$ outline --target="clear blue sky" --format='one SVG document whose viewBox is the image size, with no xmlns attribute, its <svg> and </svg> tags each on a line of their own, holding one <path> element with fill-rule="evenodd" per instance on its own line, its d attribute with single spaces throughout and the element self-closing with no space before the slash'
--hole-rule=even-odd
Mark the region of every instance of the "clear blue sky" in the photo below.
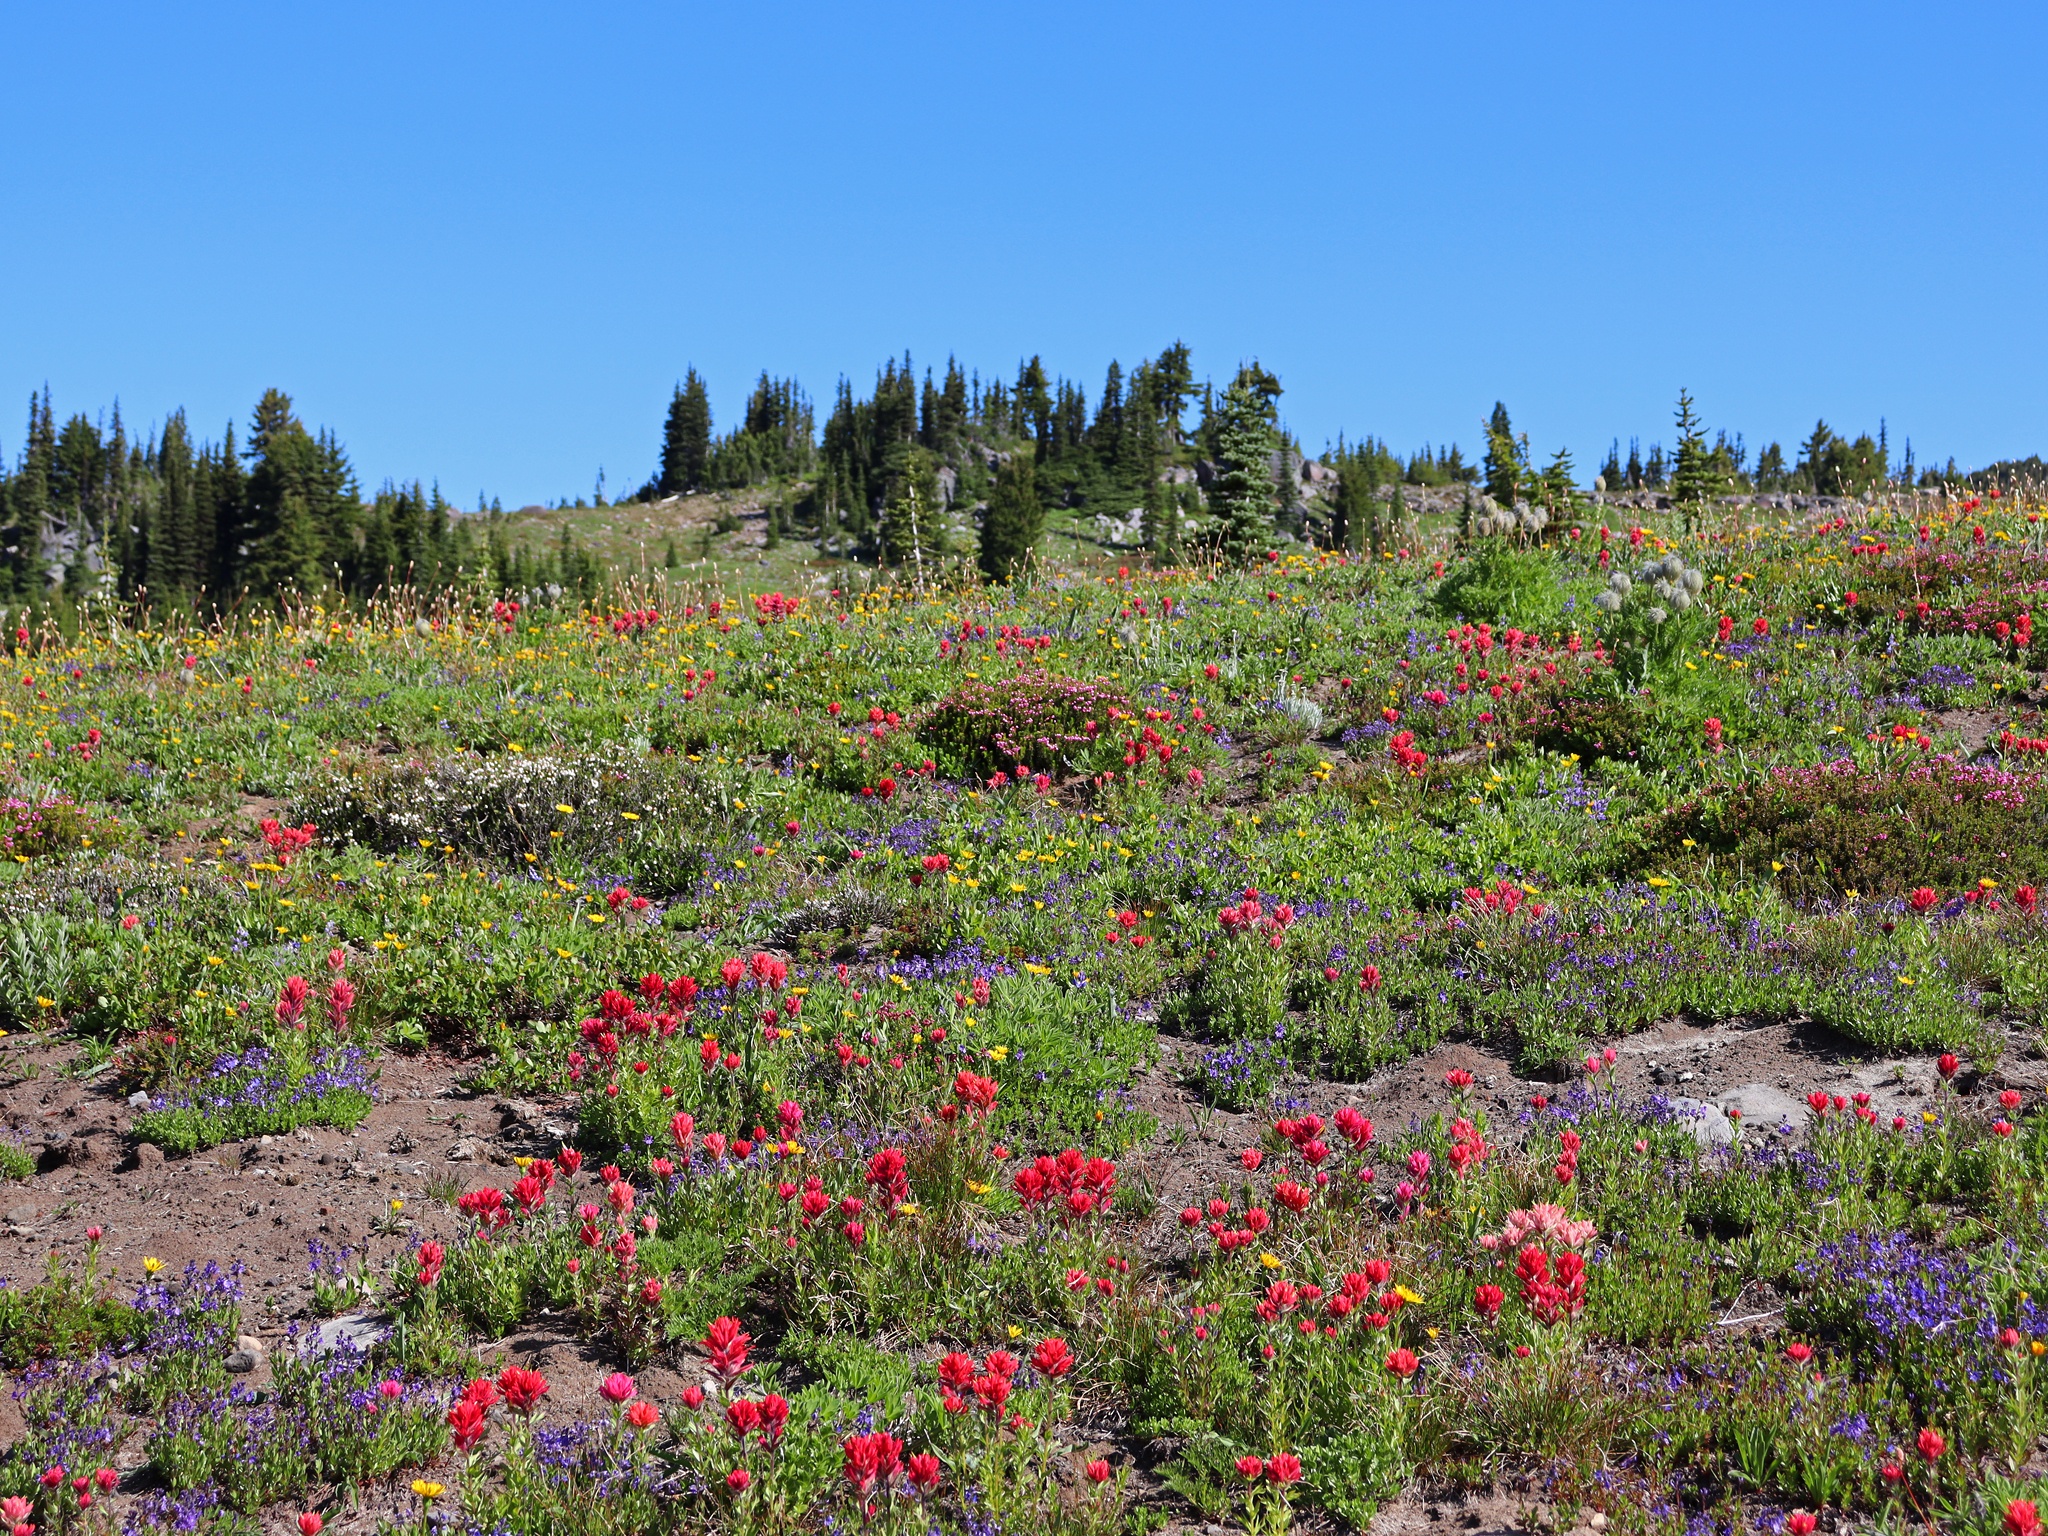
<svg viewBox="0 0 2048 1536">
<path fill-rule="evenodd" d="M 706 373 L 721 430 L 761 368 L 797 376 L 823 408 L 842 373 L 866 389 L 886 354 L 1009 374 L 1027 353 L 1098 391 L 1105 366 L 1187 340 L 1200 376 L 1256 355 L 1285 382 L 1284 417 L 1312 452 L 1339 432 L 1478 446 L 1480 419 L 1500 397 L 1541 456 L 1568 444 L 1588 481 L 1612 436 L 1670 440 L 1670 405 L 1686 385 L 1710 425 L 1793 446 L 1818 417 L 1966 464 L 2048 449 L 2047 9 L 2038 4 L 1094 4 L 232 5 L 182 5 L 13 6 L 6 14 L 7 88 L 0 95 L 0 452 L 16 457 L 28 393 L 48 380 L 60 415 L 114 401 L 140 426 L 181 404 L 208 437 L 274 384 L 344 439 L 365 482 L 420 476 L 467 505 L 481 489 L 511 505 L 589 491 L 601 465 L 615 495 L 650 473 L 668 393 L 689 363 Z"/>
</svg>

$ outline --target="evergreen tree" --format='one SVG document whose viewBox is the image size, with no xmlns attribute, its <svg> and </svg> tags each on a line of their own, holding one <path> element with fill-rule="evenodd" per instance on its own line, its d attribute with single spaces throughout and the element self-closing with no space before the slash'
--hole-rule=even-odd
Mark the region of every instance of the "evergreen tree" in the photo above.
<svg viewBox="0 0 2048 1536">
<path fill-rule="evenodd" d="M 179 409 L 167 419 L 157 449 L 155 468 L 159 489 L 146 560 L 143 566 L 143 579 L 156 597 L 168 601 L 187 601 L 203 580 L 203 566 L 197 538 L 197 503 L 201 488 L 195 473 L 195 458 L 183 409 Z"/>
<path fill-rule="evenodd" d="M 357 494 L 344 451 L 331 433 L 310 434 L 294 412 L 290 396 L 274 389 L 266 391 L 255 410 L 248 454 L 251 459 L 243 540 L 237 550 L 244 581 L 261 594 L 286 589 L 312 591 L 337 579 L 342 568 L 356 559 Z"/>
<path fill-rule="evenodd" d="M 1210 504 L 1221 520 L 1217 541 L 1222 558 L 1239 565 L 1249 564 L 1271 545 L 1275 504 L 1270 460 L 1278 440 L 1274 399 L 1279 392 L 1277 381 L 1255 363 L 1242 369 L 1217 404 L 1211 431 L 1219 472 Z"/>
<path fill-rule="evenodd" d="M 946 548 L 935 459 L 919 445 L 911 444 L 900 454 L 898 471 L 892 476 L 884 503 L 880 533 L 880 555 L 884 564 L 911 569 L 920 584 L 934 577 Z"/>
<path fill-rule="evenodd" d="M 1611 441 L 1609 454 L 1599 473 L 1602 490 L 1612 493 L 1622 489 L 1624 473 L 1619 454 L 1618 437 Z"/>
<path fill-rule="evenodd" d="M 1497 401 L 1485 426 L 1488 447 L 1484 463 L 1484 483 L 1487 494 L 1503 508 L 1515 505 L 1524 473 L 1523 457 L 1512 429 L 1509 414 L 1503 403 Z"/>
<path fill-rule="evenodd" d="M 1051 453 L 1054 410 L 1046 373 L 1038 356 L 1034 355 L 1026 364 L 1021 365 L 1012 404 L 1012 435 L 1028 436 L 1034 441 L 1039 462 L 1044 462 Z"/>
<path fill-rule="evenodd" d="M 1391 539 L 1405 538 L 1408 514 L 1404 490 L 1400 482 L 1395 482 L 1384 516 L 1384 524 L 1381 536 L 1383 543 Z"/>
<path fill-rule="evenodd" d="M 1569 450 L 1561 447 L 1551 462 L 1542 473 L 1540 481 L 1540 494 L 1544 505 L 1554 517 L 1568 513 L 1575 490 L 1575 470 Z"/>
<path fill-rule="evenodd" d="M 1184 343 L 1177 341 L 1163 351 L 1152 367 L 1158 421 L 1166 428 L 1171 445 L 1178 447 L 1183 441 L 1182 416 L 1194 394 L 1190 350 Z"/>
<path fill-rule="evenodd" d="M 1332 542 L 1335 547 L 1355 552 L 1366 551 L 1376 560 L 1384 548 L 1377 487 L 1380 482 L 1377 463 L 1370 452 L 1344 452 L 1341 448 L 1337 456 L 1338 480 L 1332 504 Z"/>
<path fill-rule="evenodd" d="M 43 541 L 49 515 L 55 452 L 55 432 L 47 384 L 39 397 L 31 395 L 26 446 L 19 468 L 10 480 L 6 524 L 0 531 L 0 573 L 8 597 L 38 599 L 44 591 Z"/>
<path fill-rule="evenodd" d="M 1144 489 L 1141 504 L 1141 532 L 1145 544 L 1161 561 L 1172 563 L 1181 557 L 1185 538 L 1179 488 L 1156 476 Z"/>
<path fill-rule="evenodd" d="M 712 423 L 707 389 L 693 366 L 688 369 L 684 383 L 676 387 L 666 419 L 656 491 L 661 496 L 685 494 L 705 487 L 712 443 Z"/>
<path fill-rule="evenodd" d="M 1632 437 L 1629 456 L 1624 474 L 1624 485 L 1631 490 L 1637 490 L 1642 488 L 1645 482 L 1645 468 L 1639 450 L 1638 440 Z"/>
<path fill-rule="evenodd" d="M 1038 493 L 1034 463 L 1031 457 L 1020 452 L 999 467 L 982 520 L 978 560 L 981 571 L 991 581 L 1007 583 L 1030 562 L 1043 531 L 1044 510 Z"/>
<path fill-rule="evenodd" d="M 1102 464 L 1112 466 L 1119 462 L 1122 435 L 1125 429 L 1125 408 L 1123 372 L 1118 362 L 1112 360 L 1108 367 L 1101 399 L 1092 425 L 1088 431 L 1088 444 Z"/>
<path fill-rule="evenodd" d="M 1704 509 L 1715 488 L 1709 453 L 1701 424 L 1689 393 L 1681 389 L 1675 414 L 1679 438 L 1672 474 L 1674 502 L 1684 515 L 1686 528 L 1690 531 L 1694 520 Z"/>
<path fill-rule="evenodd" d="M 241 563 L 249 551 L 241 541 L 249 528 L 248 481 L 237 446 L 232 420 L 225 427 L 222 442 L 211 454 L 201 452 L 199 475 L 195 476 L 193 549 L 197 575 L 218 595 L 230 591 Z"/>
</svg>

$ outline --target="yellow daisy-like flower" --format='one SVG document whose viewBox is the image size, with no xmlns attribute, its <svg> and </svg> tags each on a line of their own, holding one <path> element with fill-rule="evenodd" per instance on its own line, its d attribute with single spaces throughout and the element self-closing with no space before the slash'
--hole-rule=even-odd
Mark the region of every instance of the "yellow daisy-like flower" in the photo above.
<svg viewBox="0 0 2048 1536">
<path fill-rule="evenodd" d="M 988 1059 L 999 1062 L 1006 1060 L 1008 1053 L 1008 1047 L 1004 1045 L 999 1045 L 988 1048 Z"/>
<path fill-rule="evenodd" d="M 390 1210 L 395 1214 L 403 1210 L 404 1204 L 402 1199 L 394 1198 L 389 1201 Z"/>
<path fill-rule="evenodd" d="M 146 1273 L 153 1276 L 160 1272 L 163 1267 L 163 1261 L 159 1258 L 151 1256 L 144 1258 L 143 1263 Z"/>
<path fill-rule="evenodd" d="M 1007 1332 L 1010 1339 L 1014 1340 L 1020 1338 L 1023 1332 L 1021 1326 L 1012 1324 L 1008 1326 Z"/>
<path fill-rule="evenodd" d="M 1419 1304 L 1423 1301 L 1423 1297 L 1404 1285 L 1397 1285 L 1396 1292 L 1404 1301 L 1412 1305 Z"/>
<path fill-rule="evenodd" d="M 424 1500 L 438 1499 L 445 1491 L 444 1486 L 440 1483 L 423 1479 L 416 1479 L 410 1484 L 414 1494 Z"/>
<path fill-rule="evenodd" d="M 563 803 L 557 803 L 554 808 L 560 813 L 565 814 L 574 814 L 575 808 L 571 805 Z"/>
<path fill-rule="evenodd" d="M 1277 1255 L 1267 1251 L 1261 1253 L 1259 1262 L 1266 1268 L 1270 1270 L 1276 1270 L 1280 1268 L 1282 1262 Z"/>
</svg>

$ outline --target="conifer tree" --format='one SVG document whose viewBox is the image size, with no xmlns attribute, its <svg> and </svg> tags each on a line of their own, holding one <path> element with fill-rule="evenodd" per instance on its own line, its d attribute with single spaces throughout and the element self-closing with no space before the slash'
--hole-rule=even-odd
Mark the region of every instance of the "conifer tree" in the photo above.
<svg viewBox="0 0 2048 1536">
<path fill-rule="evenodd" d="M 1234 564 L 1248 564 L 1268 548 L 1272 539 L 1275 502 L 1270 459 L 1278 439 L 1274 398 L 1279 392 L 1277 380 L 1255 363 L 1241 369 L 1216 406 L 1211 432 L 1219 473 L 1210 503 L 1221 522 L 1217 540 L 1222 558 Z"/>
<path fill-rule="evenodd" d="M 1708 449 L 1700 421 L 1689 393 L 1681 389 L 1675 414 L 1679 438 L 1672 473 L 1673 500 L 1684 515 L 1688 531 L 1704 508 L 1714 489 Z"/>
<path fill-rule="evenodd" d="M 712 425 L 707 388 L 693 366 L 688 369 L 684 383 L 676 387 L 666 419 L 656 493 L 662 496 L 685 494 L 705 487 L 711 450 Z"/>
<path fill-rule="evenodd" d="M 1043 531 L 1044 511 L 1037 488 L 1033 458 L 1020 452 L 999 467 L 983 514 L 978 556 L 980 569 L 990 581 L 1007 583 L 1030 562 Z"/>
<path fill-rule="evenodd" d="M 1336 547 L 1356 552 L 1364 551 L 1377 559 L 1383 548 L 1377 467 L 1369 452 L 1343 453 L 1337 455 L 1339 472 L 1332 514 L 1332 543 Z"/>
<path fill-rule="evenodd" d="M 144 575 L 147 584 L 158 598 L 175 601 L 189 596 L 201 582 L 201 560 L 196 538 L 197 485 L 194 456 L 184 413 L 180 408 L 167 419 L 157 449 L 155 469 L 159 487 Z"/>
<path fill-rule="evenodd" d="M 938 576 L 937 563 L 946 551 L 935 459 L 920 445 L 911 444 L 902 451 L 884 503 L 880 533 L 880 556 L 885 565 L 908 568 L 920 584 Z"/>
<path fill-rule="evenodd" d="M 1509 415 L 1503 403 L 1497 401 L 1485 426 L 1487 449 L 1484 465 L 1484 481 L 1487 494 L 1502 507 L 1511 508 L 1516 502 L 1524 471 L 1523 457 L 1511 426 Z"/>
<path fill-rule="evenodd" d="M 1141 505 L 1141 530 L 1145 545 L 1162 561 L 1171 562 L 1178 560 L 1183 553 L 1184 533 L 1181 502 L 1177 487 L 1155 476 L 1144 489 Z"/>
<path fill-rule="evenodd" d="M 1190 350 L 1184 343 L 1177 341 L 1162 352 L 1152 367 L 1158 419 L 1166 429 L 1171 444 L 1177 447 L 1183 442 L 1181 418 L 1194 393 Z"/>
</svg>

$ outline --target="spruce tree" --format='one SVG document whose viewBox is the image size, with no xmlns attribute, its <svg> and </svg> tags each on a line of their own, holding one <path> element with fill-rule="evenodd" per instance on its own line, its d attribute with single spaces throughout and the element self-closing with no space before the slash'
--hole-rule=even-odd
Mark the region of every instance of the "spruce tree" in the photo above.
<svg viewBox="0 0 2048 1536">
<path fill-rule="evenodd" d="M 174 601 L 189 597 L 201 581 L 201 563 L 195 535 L 197 492 L 194 458 L 184 412 L 178 409 L 167 419 L 158 447 L 155 467 L 159 487 L 148 558 L 143 568 L 143 578 L 158 598 Z"/>
<path fill-rule="evenodd" d="M 1145 545 L 1162 561 L 1170 563 L 1178 560 L 1183 552 L 1184 533 L 1181 516 L 1181 505 L 1177 487 L 1155 476 L 1145 488 L 1141 505 L 1141 529 Z"/>
<path fill-rule="evenodd" d="M 1275 500 L 1270 459 L 1278 439 L 1273 399 L 1279 393 L 1277 380 L 1254 364 L 1241 369 L 1216 406 L 1211 432 L 1219 473 L 1210 502 L 1221 523 L 1217 541 L 1221 557 L 1234 564 L 1248 565 L 1267 549 L 1272 541 Z"/>
<path fill-rule="evenodd" d="M 1340 453 L 1338 481 L 1333 502 L 1332 542 L 1337 547 L 1355 552 L 1364 551 L 1376 559 L 1384 545 L 1377 491 L 1378 477 L 1373 457 L 1367 452 Z"/>
<path fill-rule="evenodd" d="M 1673 500 L 1685 517 L 1687 530 L 1691 531 L 1693 521 L 1704 509 L 1714 489 L 1714 477 L 1709 462 L 1709 450 L 1690 394 L 1681 388 L 1675 415 L 1679 439 L 1672 471 Z"/>
<path fill-rule="evenodd" d="M 1485 426 L 1487 449 L 1484 465 L 1484 481 L 1487 494 L 1503 508 L 1511 508 L 1516 502 L 1524 470 L 1523 459 L 1504 404 L 1497 401 Z"/>
<path fill-rule="evenodd" d="M 1544 504 L 1553 516 L 1561 516 L 1569 511 L 1575 488 L 1575 470 L 1569 450 L 1561 447 L 1541 475 L 1541 488 Z"/>
<path fill-rule="evenodd" d="M 937 562 L 946 550 L 935 461 L 926 449 L 914 444 L 902 449 L 885 499 L 880 534 L 880 553 L 883 564 L 908 569 L 920 584 L 937 577 Z"/>
<path fill-rule="evenodd" d="M 656 493 L 661 496 L 686 494 L 706 486 L 712 439 L 712 424 L 707 388 L 693 366 L 688 369 L 684 383 L 676 387 L 666 419 Z"/>
<path fill-rule="evenodd" d="M 1029 564 L 1043 531 L 1044 511 L 1038 494 L 1034 462 L 1021 452 L 999 466 L 982 519 L 978 559 L 981 571 L 990 581 L 1006 583 Z"/>
<path fill-rule="evenodd" d="M 1619 453 L 1618 437 L 1611 441 L 1609 453 L 1600 471 L 1601 487 L 1605 492 L 1612 493 L 1619 491 L 1622 487 L 1624 474 Z"/>
</svg>

